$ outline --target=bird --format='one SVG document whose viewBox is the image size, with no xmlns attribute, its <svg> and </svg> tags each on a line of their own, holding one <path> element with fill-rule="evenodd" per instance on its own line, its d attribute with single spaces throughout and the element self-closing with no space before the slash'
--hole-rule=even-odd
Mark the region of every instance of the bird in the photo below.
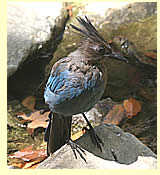
<svg viewBox="0 0 160 175">
<path fill-rule="evenodd" d="M 77 151 L 83 160 L 86 161 L 83 155 L 85 152 L 82 148 L 71 140 L 71 123 L 73 115 L 81 113 L 84 118 L 89 126 L 91 138 L 94 144 L 102 151 L 103 149 L 103 142 L 97 134 L 84 113 L 93 108 L 96 103 L 100 100 L 106 87 L 107 83 L 107 69 L 105 65 L 105 60 L 111 58 L 126 62 L 129 61 L 122 55 L 113 50 L 109 44 L 96 29 L 88 18 L 87 16 L 83 17 L 85 18 L 77 17 L 76 18 L 79 23 L 80 27 L 70 24 L 76 34 L 80 35 L 82 38 L 79 44 L 77 49 L 73 52 L 71 52 L 68 56 L 61 59 L 54 64 L 52 68 L 45 88 L 44 95 L 45 103 L 48 104 L 50 111 L 49 119 L 49 123 L 47 128 L 45 132 L 45 141 L 47 141 L 47 151 L 48 155 L 52 153 L 67 142 L 70 145 L 76 158 L 77 158 L 76 153 Z M 54 143 L 58 140 L 57 144 Z"/>
</svg>

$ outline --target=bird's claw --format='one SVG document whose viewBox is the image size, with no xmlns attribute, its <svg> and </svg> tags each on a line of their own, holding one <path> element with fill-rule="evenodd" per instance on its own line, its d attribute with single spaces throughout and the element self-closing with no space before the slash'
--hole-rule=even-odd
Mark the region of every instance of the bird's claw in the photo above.
<svg viewBox="0 0 160 175">
<path fill-rule="evenodd" d="M 85 151 L 77 144 L 75 143 L 70 139 L 68 142 L 68 143 L 70 146 L 73 152 L 76 159 L 77 159 L 77 156 L 76 151 L 85 162 L 86 164 L 87 162 L 84 156 L 82 155 L 85 154 L 86 155 Z"/>
</svg>

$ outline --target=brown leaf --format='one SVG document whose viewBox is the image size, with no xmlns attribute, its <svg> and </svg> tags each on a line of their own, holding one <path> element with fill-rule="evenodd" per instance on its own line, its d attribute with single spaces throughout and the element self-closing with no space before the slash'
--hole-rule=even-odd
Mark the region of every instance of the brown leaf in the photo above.
<svg viewBox="0 0 160 175">
<path fill-rule="evenodd" d="M 74 7 L 70 5 L 65 8 L 68 10 L 72 10 L 73 8 Z"/>
<path fill-rule="evenodd" d="M 33 111 L 35 111 L 34 106 L 35 108 L 36 98 L 34 96 L 30 96 L 26 98 L 22 101 L 22 105 L 29 109 Z"/>
<path fill-rule="evenodd" d="M 104 121 L 102 122 L 105 123 L 111 123 L 117 125 L 118 125 L 124 116 L 124 107 L 123 109 L 122 105 L 118 104 L 120 105 L 115 105 L 109 112 L 106 116 Z"/>
<path fill-rule="evenodd" d="M 66 8 L 70 17 L 74 16 L 73 15 L 73 13 L 72 10 L 74 8 L 70 5 L 71 6 L 67 6 Z"/>
<path fill-rule="evenodd" d="M 33 128 L 34 129 L 38 127 L 42 127 L 46 128 L 48 124 L 48 116 L 49 112 L 45 112 L 42 116 L 38 110 L 37 112 L 36 112 L 30 116 L 32 118 L 33 116 L 33 118 L 32 122 L 28 124 L 28 128 Z"/>
<path fill-rule="evenodd" d="M 157 59 L 157 54 L 153 52 L 147 52 L 145 53 L 144 54 L 144 55 L 153 59 Z"/>
<path fill-rule="evenodd" d="M 25 164 L 23 167 L 23 169 L 28 169 L 32 167 L 36 164 L 37 166 L 40 161 L 38 160 L 35 161 L 26 163 Z M 32 168 L 32 169 L 33 169 L 34 168 Z"/>
<path fill-rule="evenodd" d="M 36 169 L 36 168 L 40 163 L 40 162 L 33 165 L 30 167 L 28 168 L 31 169 Z M 25 169 L 25 168 L 24 167 L 24 169 Z"/>
<path fill-rule="evenodd" d="M 27 132 L 28 130 L 30 134 L 33 134 L 34 130 L 35 129 L 39 127 L 41 127 L 46 128 L 48 124 L 48 116 L 49 112 L 45 112 L 44 114 L 40 114 L 40 111 L 35 111 L 37 112 L 33 112 L 29 117 L 24 113 L 21 114 L 17 113 L 21 117 L 26 121 L 31 121 L 31 123 L 28 123 L 27 128 Z"/>
<path fill-rule="evenodd" d="M 14 168 L 15 167 L 23 168 L 24 164 L 25 163 L 19 162 L 15 163 L 17 162 L 15 162 L 11 164 Z"/>
<path fill-rule="evenodd" d="M 9 158 L 22 160 L 24 162 L 20 164 L 19 163 L 15 164 L 17 163 L 14 163 L 14 166 L 16 166 L 26 169 L 30 168 L 34 165 L 37 164 L 43 160 L 46 159 L 47 156 L 46 149 L 33 150 L 33 145 L 32 145 L 28 147 L 26 147 L 26 148 L 16 152 L 12 155 L 9 156 Z M 34 167 L 36 167 L 35 165 Z"/>
<path fill-rule="evenodd" d="M 114 40 L 109 40 L 108 42 L 110 45 L 113 41 Z"/>
<path fill-rule="evenodd" d="M 133 116 L 137 115 L 137 113 L 141 111 L 141 103 L 138 101 L 132 98 L 131 98 L 127 100 L 126 99 L 123 103 L 123 106 L 125 110 L 125 113 L 128 118 L 132 118 Z"/>
<path fill-rule="evenodd" d="M 26 155 L 28 151 L 30 151 L 33 147 L 33 145 L 32 145 L 28 147 L 27 147 L 24 149 L 23 149 L 20 151 L 15 152 L 14 154 L 9 156 L 9 158 L 21 158 L 25 155 Z M 24 161 L 25 161 L 25 160 L 24 159 Z"/>
<path fill-rule="evenodd" d="M 46 156 L 46 150 L 44 149 L 35 150 L 31 149 L 33 148 L 33 145 L 30 146 L 26 148 L 16 152 L 12 155 L 9 156 L 9 158 L 12 158 L 21 159 L 25 162 L 33 161 L 37 160 L 41 160 L 45 158 L 46 158 L 47 154 Z"/>
</svg>

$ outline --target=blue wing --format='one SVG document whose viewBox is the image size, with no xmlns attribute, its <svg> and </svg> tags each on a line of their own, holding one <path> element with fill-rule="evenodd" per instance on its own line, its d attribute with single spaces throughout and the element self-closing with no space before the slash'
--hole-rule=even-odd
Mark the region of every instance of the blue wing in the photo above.
<svg viewBox="0 0 160 175">
<path fill-rule="evenodd" d="M 49 77 L 46 85 L 46 89 L 49 88 L 49 89 L 53 94 L 58 95 L 60 96 L 61 100 L 66 99 L 71 99 L 75 96 L 77 96 L 85 89 L 82 87 L 83 81 L 80 81 L 78 77 L 75 76 L 77 75 L 72 75 L 72 73 L 68 70 L 64 70 L 64 71 L 57 74 L 52 75 L 52 73 Z M 85 87 L 86 89 L 87 87 L 87 86 Z"/>
<path fill-rule="evenodd" d="M 51 74 L 48 79 L 48 81 L 46 87 L 49 87 L 50 89 L 53 93 L 57 93 L 59 89 L 60 90 L 62 87 L 63 85 L 64 87 L 65 80 L 67 77 L 67 75 L 68 71 L 63 71 L 65 72 L 62 72 L 58 75 L 56 77 L 56 74 L 54 75 Z"/>
<path fill-rule="evenodd" d="M 45 102 L 50 105 L 49 106 L 52 111 L 55 112 L 71 115 L 82 111 L 86 111 L 92 107 L 94 106 L 95 102 L 102 95 L 96 95 L 103 93 L 103 89 L 101 85 L 103 80 L 102 79 L 101 74 L 95 69 L 97 68 L 91 68 L 91 72 L 87 71 L 87 75 L 84 73 L 78 70 L 77 71 L 70 69 L 68 64 L 67 61 L 65 62 L 59 62 L 54 66 L 52 71 L 49 77 L 47 82 L 46 87 L 44 94 Z"/>
</svg>

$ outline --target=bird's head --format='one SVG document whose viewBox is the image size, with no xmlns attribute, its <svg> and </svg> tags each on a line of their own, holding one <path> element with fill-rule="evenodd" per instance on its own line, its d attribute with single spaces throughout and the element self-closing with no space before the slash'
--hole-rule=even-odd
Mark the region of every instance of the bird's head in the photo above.
<svg viewBox="0 0 160 175">
<path fill-rule="evenodd" d="M 120 54 L 112 49 L 108 42 L 103 39 L 102 34 L 101 36 L 98 32 L 87 17 L 85 15 L 85 19 L 83 19 L 80 17 L 78 17 L 76 18 L 81 26 L 81 28 L 79 28 L 71 24 L 70 24 L 72 28 L 79 32 L 78 34 L 79 34 L 84 37 L 84 39 L 80 45 L 80 48 L 85 52 L 89 54 L 87 55 L 92 55 L 92 58 L 94 59 L 98 58 L 97 59 L 104 57 L 102 58 L 109 58 L 116 59 L 121 61 L 128 62 L 128 60 Z M 93 57 L 94 54 L 95 57 Z"/>
</svg>

